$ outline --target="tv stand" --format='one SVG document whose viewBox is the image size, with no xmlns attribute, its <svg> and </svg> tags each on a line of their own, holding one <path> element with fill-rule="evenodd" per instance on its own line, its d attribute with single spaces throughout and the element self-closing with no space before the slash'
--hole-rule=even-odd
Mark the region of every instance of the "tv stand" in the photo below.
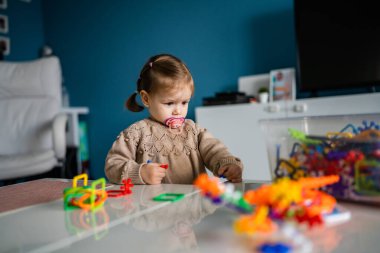
<svg viewBox="0 0 380 253">
<path fill-rule="evenodd" d="M 319 97 L 319 94 L 317 90 L 314 90 L 310 92 L 310 97 Z"/>
<path fill-rule="evenodd" d="M 266 138 L 260 127 L 260 120 L 277 119 L 284 119 L 299 118 L 315 116 L 322 116 L 371 114 L 380 113 L 380 93 L 368 93 L 366 94 L 335 96 L 315 98 L 301 99 L 293 101 L 281 101 L 264 104 L 240 104 L 198 107 L 195 109 L 197 122 L 202 127 L 206 128 L 216 137 L 223 141 L 232 153 L 242 159 L 245 167 L 243 174 L 243 179 L 264 180 L 271 180 L 269 161 L 267 157 Z"/>
<path fill-rule="evenodd" d="M 373 86 L 369 87 L 369 92 L 372 93 L 370 92 L 375 93 L 377 92 L 376 87 L 377 86 Z"/>
</svg>

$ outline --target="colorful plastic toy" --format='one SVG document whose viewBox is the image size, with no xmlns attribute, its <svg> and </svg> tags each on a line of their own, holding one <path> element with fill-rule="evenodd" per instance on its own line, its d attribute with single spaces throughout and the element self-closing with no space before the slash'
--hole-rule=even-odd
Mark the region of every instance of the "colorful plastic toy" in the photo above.
<svg viewBox="0 0 380 253">
<path fill-rule="evenodd" d="M 161 164 L 160 167 L 166 169 L 168 169 L 168 164 Z M 147 160 L 147 163 L 151 163 L 152 161 L 151 160 Z"/>
<path fill-rule="evenodd" d="M 73 187 L 64 189 L 64 210 L 71 210 L 79 208 L 86 210 L 96 210 L 101 207 L 102 207 L 104 203 L 108 196 L 105 190 L 105 179 L 101 178 L 92 182 L 91 187 L 87 186 L 88 178 L 88 174 L 83 174 L 76 176 L 73 180 Z M 84 187 L 77 187 L 77 181 L 80 179 L 84 179 Z M 100 185 L 100 189 L 96 187 Z"/>
<path fill-rule="evenodd" d="M 264 244 L 263 244 L 257 248 L 259 252 L 266 253 L 288 253 L 292 250 L 290 246 L 282 243 L 266 243 Z"/>
<path fill-rule="evenodd" d="M 132 193 L 131 189 L 134 185 L 131 183 L 131 179 L 129 178 L 127 179 L 123 179 L 122 181 L 123 185 L 120 188 L 120 190 L 107 190 L 108 197 L 119 197 L 127 195 Z"/>
<path fill-rule="evenodd" d="M 180 200 L 184 198 L 184 194 L 180 193 L 163 193 L 153 198 L 154 201 L 168 201 L 175 202 Z"/>
<path fill-rule="evenodd" d="M 287 178 L 283 178 L 278 180 L 272 184 L 264 185 L 257 189 L 247 191 L 236 206 L 243 207 L 239 210 L 250 211 L 251 215 L 244 215 L 235 222 L 234 226 L 235 232 L 248 234 L 261 233 L 271 233 L 277 230 L 277 226 L 276 222 L 280 222 L 290 220 L 300 223 L 306 223 L 312 226 L 323 223 L 323 214 L 332 212 L 335 206 L 336 202 L 335 198 L 323 192 L 316 190 L 326 185 L 335 183 L 339 181 L 339 176 L 332 175 L 318 178 L 303 178 L 297 181 Z M 194 185 L 198 187 L 203 195 L 214 200 L 224 200 L 225 203 L 229 204 L 233 203 L 225 195 L 230 184 L 220 184 L 215 177 L 210 177 L 206 174 L 202 174 L 194 181 Z M 254 206 L 257 207 L 252 211 Z"/>
<path fill-rule="evenodd" d="M 230 207 L 240 212 L 245 213 L 249 213 L 253 210 L 251 206 L 245 201 L 241 192 L 234 190 L 233 184 L 221 184 L 218 178 L 214 177 L 208 177 L 208 174 L 203 173 L 194 181 L 194 185 L 201 189 L 201 193 L 208 198 L 211 199 L 213 203 L 218 204 L 225 204 Z"/>
</svg>

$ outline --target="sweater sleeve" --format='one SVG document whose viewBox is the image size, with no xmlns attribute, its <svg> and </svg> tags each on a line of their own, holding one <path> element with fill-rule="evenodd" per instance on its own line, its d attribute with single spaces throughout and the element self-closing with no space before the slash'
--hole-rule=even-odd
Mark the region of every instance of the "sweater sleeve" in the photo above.
<svg viewBox="0 0 380 253">
<path fill-rule="evenodd" d="M 198 142 L 199 150 L 206 167 L 213 172 L 216 176 L 219 168 L 229 164 L 235 164 L 243 169 L 243 165 L 240 159 L 234 156 L 229 152 L 227 148 L 221 141 L 216 138 L 212 136 L 212 134 L 205 129 L 197 126 L 198 130 Z"/>
<path fill-rule="evenodd" d="M 139 131 L 135 128 L 131 127 L 120 133 L 120 134 L 114 142 L 112 146 L 107 155 L 105 165 L 105 173 L 110 182 L 113 183 L 121 184 L 123 179 L 131 178 L 133 184 L 145 184 L 141 177 L 140 173 L 140 169 L 143 164 L 139 164 L 135 162 L 136 156 L 136 152 L 137 146 L 139 142 L 140 136 Z"/>
</svg>

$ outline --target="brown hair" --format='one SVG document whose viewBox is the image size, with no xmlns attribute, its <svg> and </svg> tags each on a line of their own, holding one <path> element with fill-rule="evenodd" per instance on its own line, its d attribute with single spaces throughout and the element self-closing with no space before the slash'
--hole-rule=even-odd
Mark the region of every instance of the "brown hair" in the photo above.
<svg viewBox="0 0 380 253">
<path fill-rule="evenodd" d="M 134 112 L 138 112 L 143 111 L 144 107 L 138 104 L 136 100 L 137 93 L 142 92 L 140 91 L 144 90 L 149 93 L 153 93 L 159 90 L 171 90 L 178 87 L 178 85 L 184 83 L 190 87 L 193 95 L 194 89 L 194 85 L 191 73 L 185 64 L 178 58 L 172 55 L 168 54 L 160 54 L 152 57 L 145 63 L 140 73 L 140 75 L 137 81 L 137 87 L 136 91 L 130 96 L 126 102 L 126 106 L 129 110 Z"/>
</svg>

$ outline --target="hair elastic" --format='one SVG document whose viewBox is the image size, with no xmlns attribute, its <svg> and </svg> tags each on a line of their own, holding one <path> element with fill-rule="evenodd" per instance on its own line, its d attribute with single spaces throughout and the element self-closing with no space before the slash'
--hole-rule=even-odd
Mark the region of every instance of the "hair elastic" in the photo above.
<svg viewBox="0 0 380 253">
<path fill-rule="evenodd" d="M 149 62 L 150 69 L 151 67 L 152 69 L 153 63 L 154 62 Z"/>
</svg>

